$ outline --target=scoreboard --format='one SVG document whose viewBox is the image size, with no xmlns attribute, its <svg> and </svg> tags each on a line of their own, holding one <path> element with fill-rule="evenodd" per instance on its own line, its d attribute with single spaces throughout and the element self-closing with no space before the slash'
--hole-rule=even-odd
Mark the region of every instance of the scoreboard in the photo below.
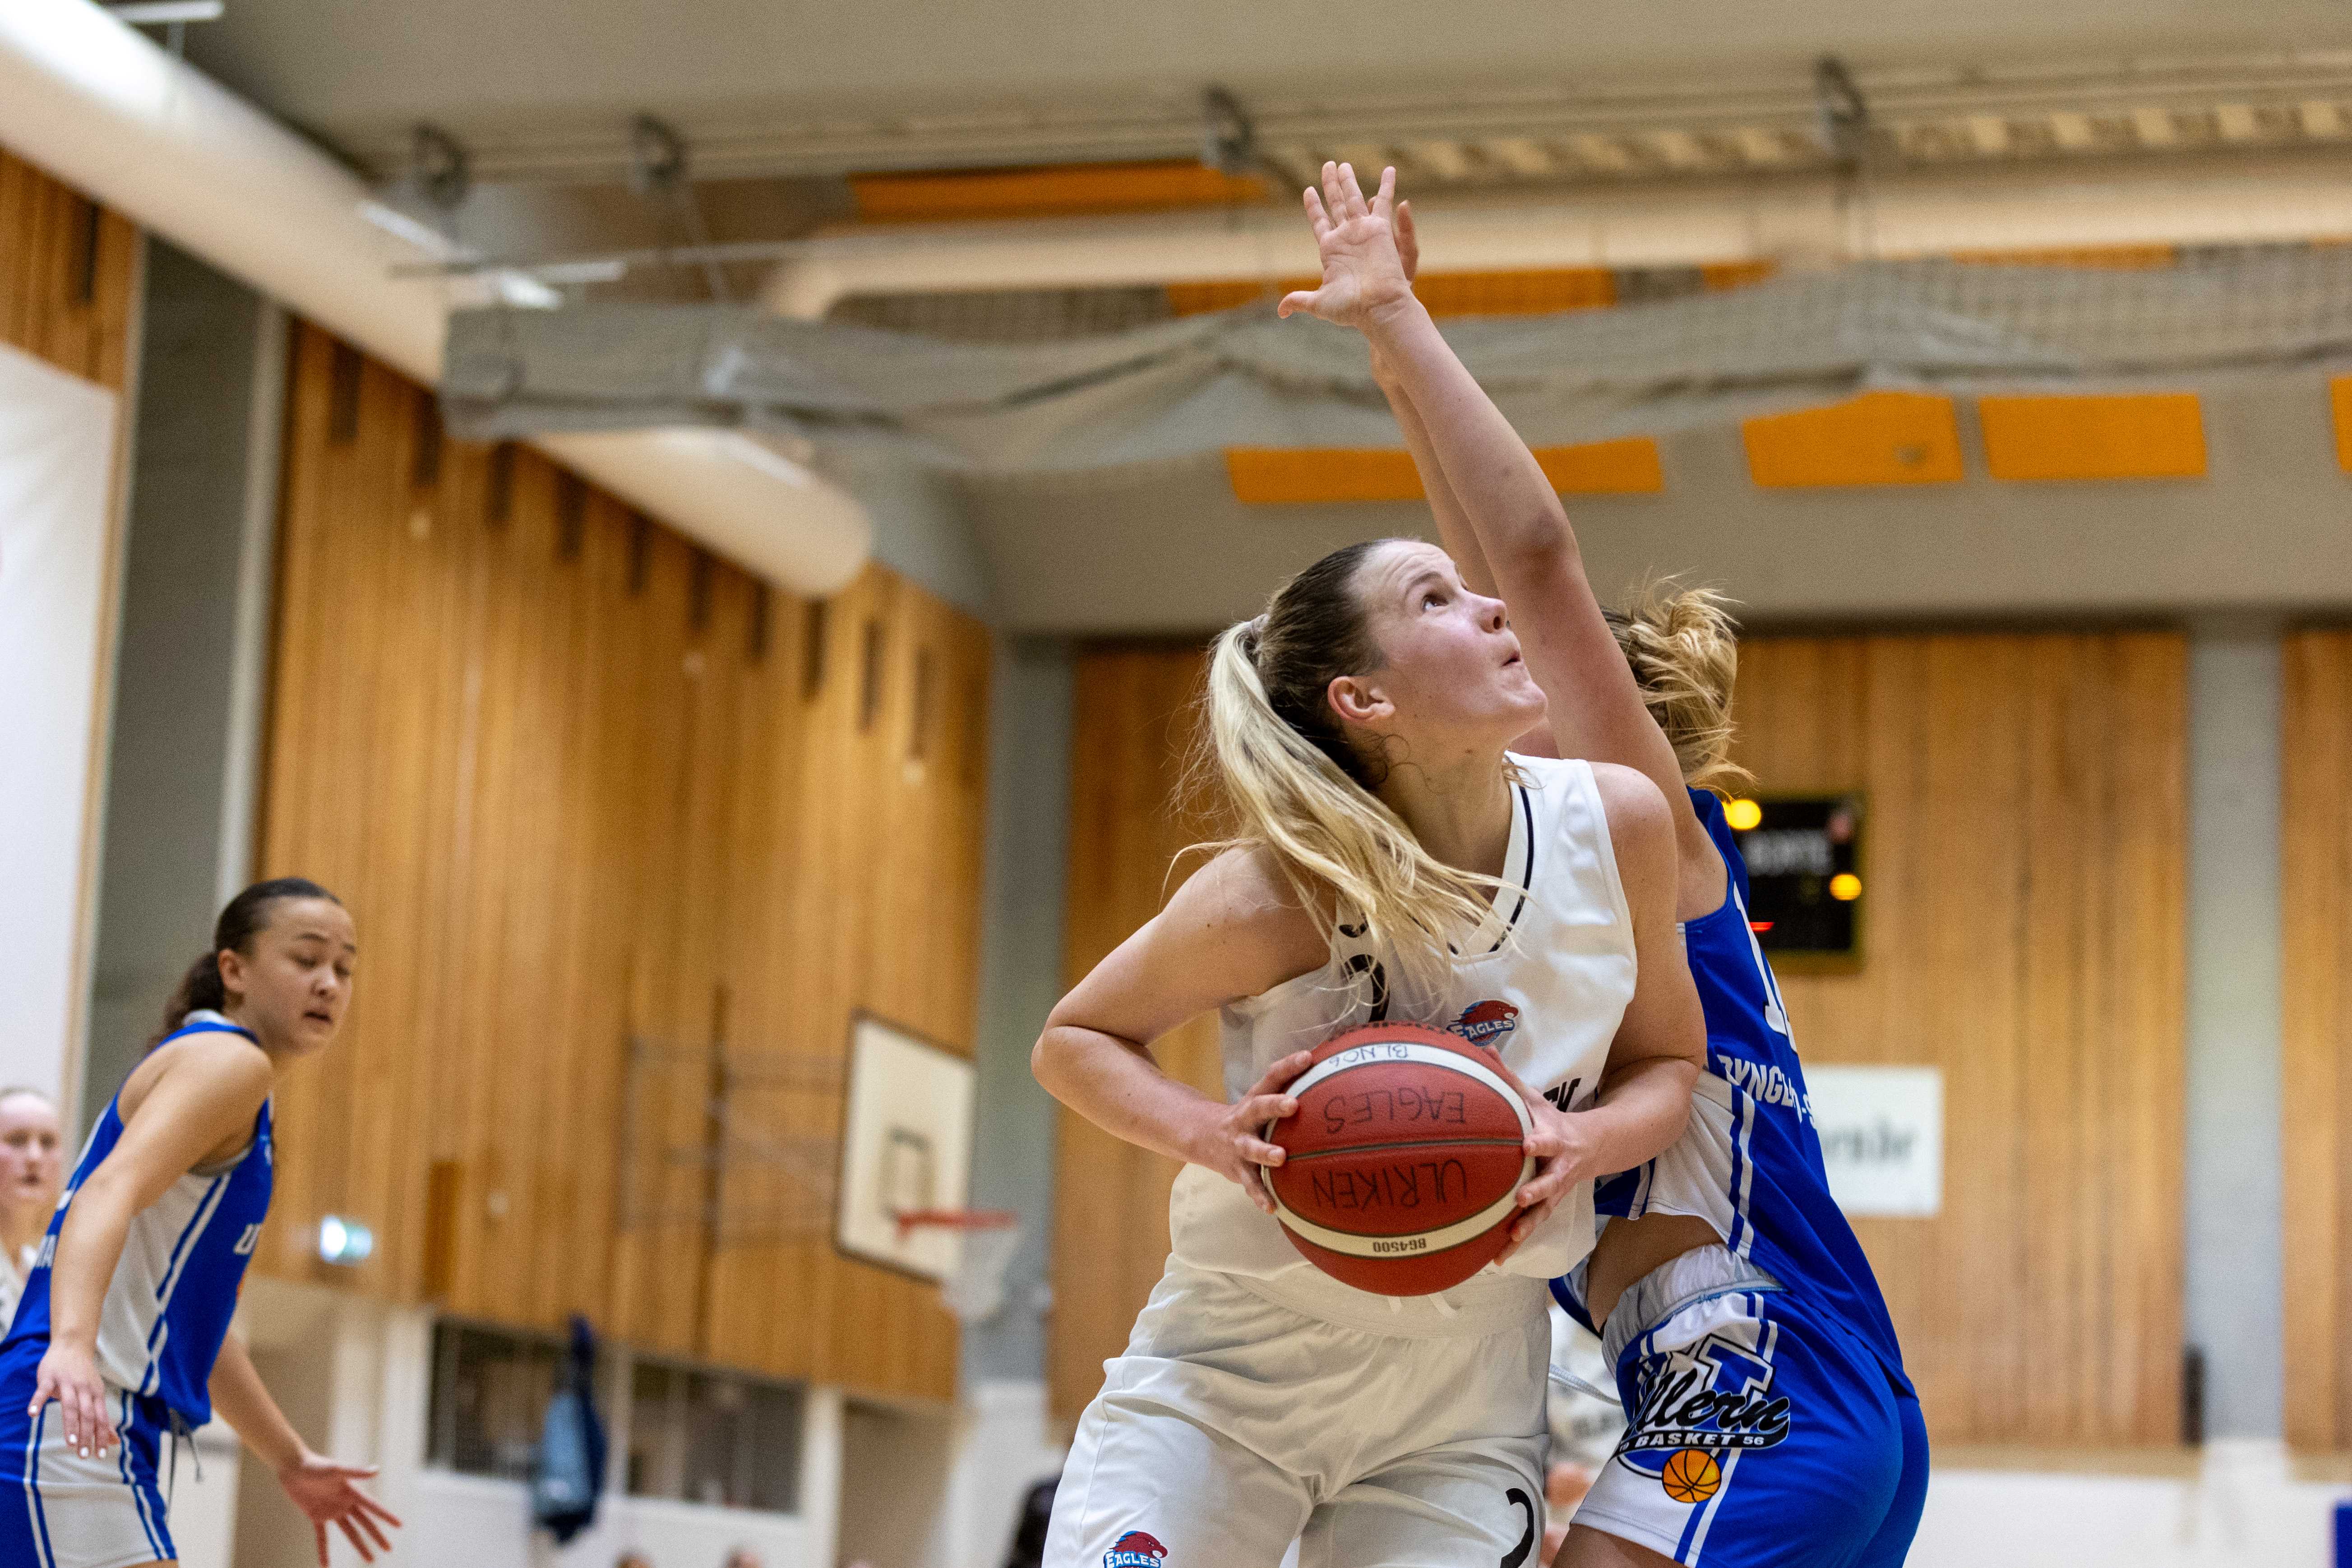
<svg viewBox="0 0 2352 1568">
<path fill-rule="evenodd" d="M 1858 967 L 1864 893 L 1862 854 L 1865 813 L 1860 794 L 1735 798 L 1726 804 L 1726 816 L 1748 868 L 1750 885 L 1749 920 L 1760 946 L 1776 959 L 1813 960 L 1822 968 Z"/>
</svg>

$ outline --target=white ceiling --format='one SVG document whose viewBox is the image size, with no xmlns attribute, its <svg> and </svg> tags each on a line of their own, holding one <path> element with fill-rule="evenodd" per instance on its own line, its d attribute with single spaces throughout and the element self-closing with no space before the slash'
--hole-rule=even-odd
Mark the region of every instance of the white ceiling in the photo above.
<svg viewBox="0 0 2352 1568">
<path fill-rule="evenodd" d="M 1127 0 L 1031 0 L 1017 5 L 900 0 L 824 4 L 768 0 L 231 0 L 226 20 L 190 29 L 190 58 L 255 100 L 351 148 L 386 148 L 416 120 L 442 121 L 466 136 L 557 135 L 648 110 L 686 127 L 916 119 L 947 131 L 961 117 L 1188 119 L 1204 85 L 1221 81 L 1252 102 L 1307 105 L 1519 93 L 1548 99 L 1642 86 L 1667 91 L 1804 80 L 1818 56 L 1837 53 L 1869 79 L 1913 71 L 2034 70 L 2060 63 L 2150 64 L 2352 47 L 2352 11 L 2339 0 L 1982 0 L 1966 6 L 1945 0 L 1496 0 L 1473 7 L 1403 0 L 1361 0 L 1342 9 L 1284 0 L 1213 0 L 1181 5 Z"/>
</svg>

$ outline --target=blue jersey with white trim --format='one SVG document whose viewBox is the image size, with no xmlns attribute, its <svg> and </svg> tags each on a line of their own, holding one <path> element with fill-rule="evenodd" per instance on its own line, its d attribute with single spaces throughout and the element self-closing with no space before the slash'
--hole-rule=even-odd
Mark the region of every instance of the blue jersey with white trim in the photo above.
<svg viewBox="0 0 2352 1568">
<path fill-rule="evenodd" d="M 226 1165 L 194 1170 L 178 1178 L 158 1200 L 135 1215 L 100 1308 L 96 1360 L 99 1373 L 120 1389 L 160 1400 L 194 1427 L 211 1417 L 208 1381 L 232 1318 L 246 1268 L 268 1206 L 272 1187 L 271 1110 L 265 1100 L 246 1149 Z M 25 1286 L 5 1344 L 50 1337 L 52 1264 L 60 1232 L 77 1192 L 116 1147 L 124 1131 L 117 1095 L 91 1131 Z M 163 1043 L 207 1031 L 253 1036 L 216 1014 L 195 1014 Z"/>
<path fill-rule="evenodd" d="M 1703 1005 L 1708 1038 L 1706 1068 L 1695 1089 L 1690 1128 L 1676 1144 L 1641 1168 L 1604 1180 L 1596 1191 L 1596 1211 L 1603 1216 L 1639 1216 L 1654 1211 L 1696 1215 L 1715 1224 L 1731 1252 L 1768 1270 L 1789 1292 L 1853 1331 L 1907 1394 L 1911 1389 L 1895 1331 L 1870 1265 L 1848 1221 L 1830 1194 L 1820 1142 L 1777 984 L 1749 924 L 1748 872 L 1717 796 L 1692 789 L 1694 809 L 1721 854 L 1727 874 L 1727 898 L 1717 910 L 1683 926 L 1687 958 Z M 1555 1283 L 1554 1293 L 1571 1314 L 1585 1321 L 1582 1269 Z"/>
</svg>

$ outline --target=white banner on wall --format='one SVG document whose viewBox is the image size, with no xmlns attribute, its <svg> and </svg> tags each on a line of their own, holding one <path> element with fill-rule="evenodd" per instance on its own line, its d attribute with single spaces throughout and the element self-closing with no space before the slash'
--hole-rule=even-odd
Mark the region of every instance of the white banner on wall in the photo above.
<svg viewBox="0 0 2352 1568">
<path fill-rule="evenodd" d="M 1856 1216 L 1931 1217 L 1940 1211 L 1943 1171 L 1943 1075 L 1938 1067 L 1808 1064 L 1805 1076 L 1811 1113 L 1821 1139 L 1831 1193 L 1846 1215 Z"/>
<path fill-rule="evenodd" d="M 82 851 L 94 746 L 109 519 L 108 505 L 118 399 L 114 394 L 0 344 L 0 695 L 7 723 L 0 760 L 0 1083 L 24 1083 L 59 1093 L 73 1016 L 76 942 L 82 917 Z"/>
</svg>

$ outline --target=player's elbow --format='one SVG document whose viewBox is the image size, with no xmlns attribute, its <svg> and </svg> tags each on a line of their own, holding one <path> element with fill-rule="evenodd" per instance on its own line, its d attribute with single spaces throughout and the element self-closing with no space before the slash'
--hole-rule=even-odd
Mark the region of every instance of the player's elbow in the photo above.
<svg viewBox="0 0 2352 1568">
<path fill-rule="evenodd" d="M 1548 511 L 1538 506 L 1518 513 L 1485 545 L 1490 566 L 1500 581 L 1556 581 L 1563 574 L 1582 574 L 1580 554 L 1573 533 L 1556 504 Z"/>
<path fill-rule="evenodd" d="M 1044 1089 L 1059 1099 L 1066 1099 L 1066 1092 L 1077 1070 L 1079 1058 L 1084 1049 L 1083 1034 L 1064 1016 L 1064 1006 L 1057 1005 L 1034 1046 L 1031 1056 L 1032 1075 Z"/>
</svg>

